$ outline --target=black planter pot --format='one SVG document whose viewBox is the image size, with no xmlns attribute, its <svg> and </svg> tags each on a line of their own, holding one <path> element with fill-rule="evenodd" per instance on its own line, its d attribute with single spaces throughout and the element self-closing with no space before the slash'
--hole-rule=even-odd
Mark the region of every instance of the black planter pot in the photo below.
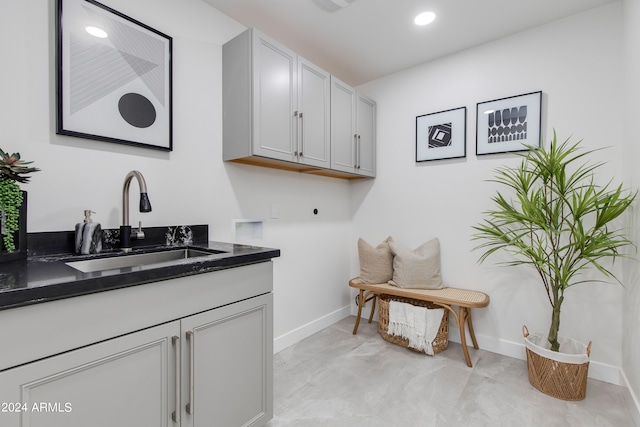
<svg viewBox="0 0 640 427">
<path fill-rule="evenodd" d="M 24 259 L 26 259 L 27 253 L 27 191 L 21 191 L 23 197 L 23 201 L 19 209 L 19 219 L 18 223 L 19 229 L 14 233 L 15 251 L 10 253 L 5 250 L 4 243 L 0 237 L 0 263 Z"/>
</svg>

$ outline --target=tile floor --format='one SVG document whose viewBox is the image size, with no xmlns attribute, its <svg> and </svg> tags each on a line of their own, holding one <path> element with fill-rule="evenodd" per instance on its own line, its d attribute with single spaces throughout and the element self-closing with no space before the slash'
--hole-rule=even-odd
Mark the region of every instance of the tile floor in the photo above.
<svg viewBox="0 0 640 427">
<path fill-rule="evenodd" d="M 528 381 L 526 362 L 486 351 L 470 349 L 474 368 L 467 368 L 460 343 L 450 342 L 447 350 L 433 357 L 419 354 L 383 340 L 377 333 L 377 323 L 368 324 L 364 318 L 356 336 L 351 334 L 356 317 L 349 317 L 277 354 L 274 358 L 274 417 L 266 427 L 335 427 L 490 426 L 577 426 L 581 427 L 636 426 L 629 406 L 630 396 L 627 388 L 589 379 L 586 399 L 578 402 L 567 402 L 544 395 L 532 387 Z"/>
</svg>

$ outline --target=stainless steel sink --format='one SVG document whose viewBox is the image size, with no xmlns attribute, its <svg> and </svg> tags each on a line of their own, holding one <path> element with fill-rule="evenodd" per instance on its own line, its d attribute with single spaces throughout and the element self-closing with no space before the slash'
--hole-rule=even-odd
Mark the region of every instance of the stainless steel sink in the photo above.
<svg viewBox="0 0 640 427">
<path fill-rule="evenodd" d="M 180 260 L 198 257 L 205 257 L 217 254 L 224 253 L 219 251 L 208 251 L 189 248 L 166 250 L 155 252 L 136 254 L 121 255 L 110 257 L 76 261 L 66 262 L 66 265 L 82 272 L 87 273 L 117 269 L 126 268 L 131 268 L 155 265 L 160 264 L 159 266 Z"/>
</svg>

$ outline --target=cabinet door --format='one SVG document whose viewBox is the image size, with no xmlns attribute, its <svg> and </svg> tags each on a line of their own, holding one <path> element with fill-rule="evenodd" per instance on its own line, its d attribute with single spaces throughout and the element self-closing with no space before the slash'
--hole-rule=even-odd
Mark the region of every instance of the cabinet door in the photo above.
<svg viewBox="0 0 640 427">
<path fill-rule="evenodd" d="M 331 81 L 331 169 L 352 173 L 356 171 L 355 143 L 356 135 L 356 93 L 354 89 L 332 76 Z"/>
<path fill-rule="evenodd" d="M 0 375 L 0 401 L 4 406 L 0 410 L 0 425 L 8 427 L 53 427 L 174 426 L 171 414 L 176 408 L 176 357 L 179 346 L 172 340 L 172 336 L 179 336 L 179 321 L 167 324 L 103 342 L 9 370 Z"/>
<path fill-rule="evenodd" d="M 356 122 L 357 126 L 357 173 L 368 176 L 375 176 L 376 170 L 376 103 L 372 100 L 361 94 L 357 94 L 357 117 Z"/>
<path fill-rule="evenodd" d="M 303 58 L 298 56 L 298 141 L 297 148 L 299 156 L 299 162 L 308 165 L 327 168 L 330 166 L 330 75 L 326 72 Z"/>
<path fill-rule="evenodd" d="M 227 427 L 260 426 L 273 417 L 273 366 L 272 294 L 270 293 L 182 319 L 183 343 L 183 409 L 182 426 L 199 427 L 222 426 Z"/>
<path fill-rule="evenodd" d="M 296 108 L 297 96 L 297 57 L 294 52 L 278 44 L 258 31 L 253 29 L 253 155 L 289 161 L 296 161 L 295 134 L 297 126 Z"/>
</svg>

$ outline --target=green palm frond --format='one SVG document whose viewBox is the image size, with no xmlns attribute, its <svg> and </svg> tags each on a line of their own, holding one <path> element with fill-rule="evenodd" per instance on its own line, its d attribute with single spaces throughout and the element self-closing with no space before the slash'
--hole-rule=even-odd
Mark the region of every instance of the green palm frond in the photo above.
<svg viewBox="0 0 640 427">
<path fill-rule="evenodd" d="M 484 218 L 481 223 L 473 227 L 475 232 L 472 238 L 480 242 L 474 249 L 483 251 L 478 262 L 485 262 L 489 256 L 499 251 L 505 251 L 513 256 L 514 260 L 501 264 L 510 266 L 527 265 L 535 269 L 541 278 L 554 312 L 549 342 L 559 326 L 560 306 L 567 288 L 580 283 L 601 281 L 582 278 L 581 274 L 588 269 L 594 268 L 606 277 L 621 283 L 613 273 L 601 263 L 605 260 L 624 256 L 620 249 L 633 243 L 625 236 L 624 230 L 610 227 L 612 223 L 621 216 L 634 201 L 637 193 L 626 190 L 620 185 L 613 187 L 610 182 L 601 186 L 596 184 L 595 175 L 604 162 L 588 163 L 587 159 L 595 150 L 581 150 L 580 143 L 573 143 L 568 139 L 560 143 L 554 130 L 553 138 L 548 148 L 529 147 L 529 152 L 517 154 L 523 159 L 516 167 L 503 167 L 495 170 L 495 176 L 491 181 L 506 187 L 511 196 L 499 191 L 492 199 L 494 207 L 483 214 Z"/>
</svg>

